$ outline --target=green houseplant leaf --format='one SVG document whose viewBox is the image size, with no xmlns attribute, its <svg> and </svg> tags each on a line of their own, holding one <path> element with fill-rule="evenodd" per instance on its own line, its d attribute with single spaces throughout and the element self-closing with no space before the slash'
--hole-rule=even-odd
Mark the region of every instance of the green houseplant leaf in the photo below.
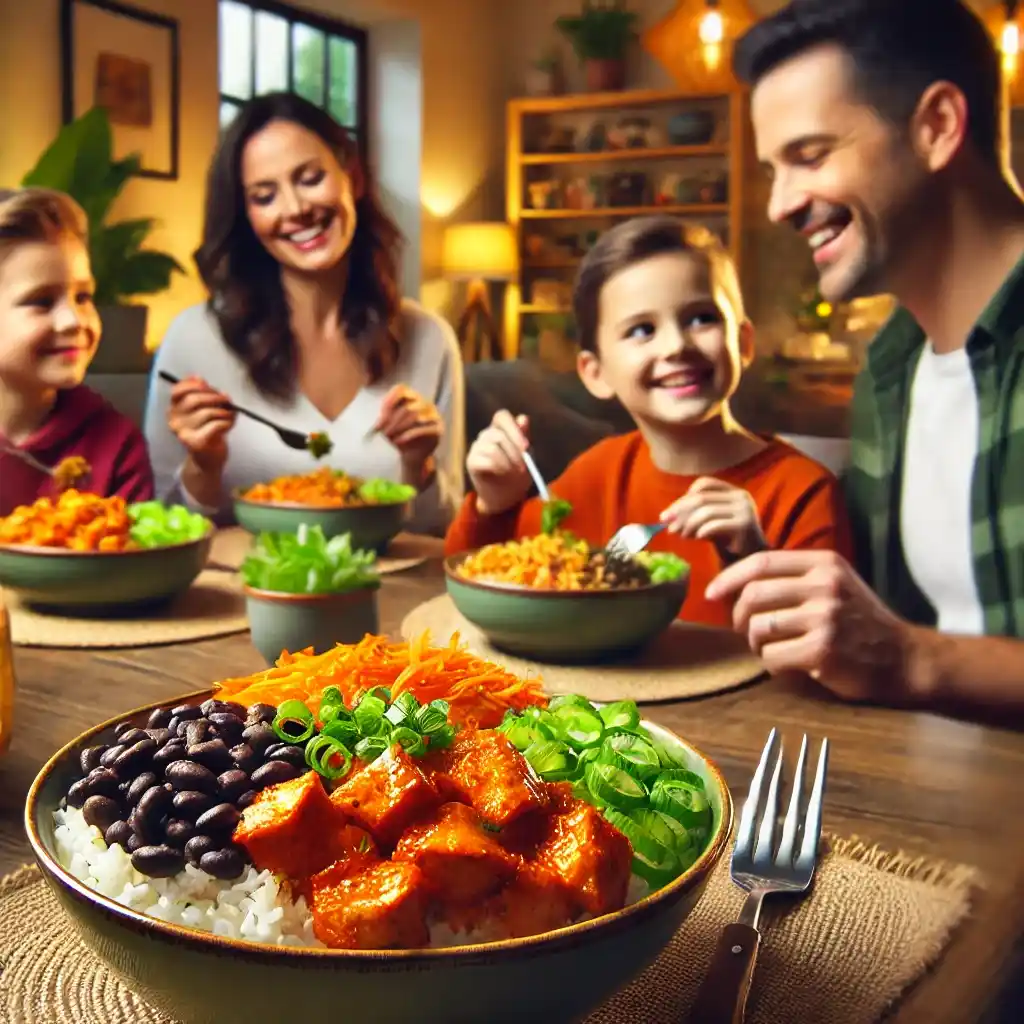
<svg viewBox="0 0 1024 1024">
<path fill-rule="evenodd" d="M 99 305 L 113 305 L 128 297 L 157 293 L 168 288 L 174 272 L 185 273 L 184 268 L 169 254 L 141 249 L 156 222 L 151 219 L 138 219 L 107 224 L 106 220 L 111 207 L 129 180 L 139 172 L 140 158 L 137 153 L 114 161 L 112 135 L 108 115 L 102 107 L 94 107 L 63 127 L 32 169 L 22 179 L 22 186 L 48 188 L 65 192 L 77 201 L 89 218 L 89 249 L 97 289 L 96 300 Z"/>
<path fill-rule="evenodd" d="M 629 44 L 637 38 L 636 24 L 638 19 L 637 14 L 626 9 L 624 0 L 584 0 L 579 15 L 558 17 L 555 23 L 557 29 L 568 39 L 580 61 L 597 60 L 624 60 Z"/>
</svg>

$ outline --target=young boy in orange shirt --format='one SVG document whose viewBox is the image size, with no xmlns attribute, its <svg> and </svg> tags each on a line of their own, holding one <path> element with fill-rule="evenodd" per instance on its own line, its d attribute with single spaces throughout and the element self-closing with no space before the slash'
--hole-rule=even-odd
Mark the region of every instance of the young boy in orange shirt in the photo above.
<svg viewBox="0 0 1024 1024">
<path fill-rule="evenodd" d="M 851 541 L 838 481 L 828 470 L 781 441 L 748 433 L 730 414 L 729 401 L 754 353 L 753 327 L 746 318 L 735 269 L 729 256 L 709 231 L 660 215 L 623 222 L 602 236 L 583 261 L 574 290 L 574 309 L 581 346 L 577 371 L 590 393 L 603 400 L 617 397 L 638 425 L 637 431 L 600 442 L 573 461 L 549 490 L 573 506 L 562 527 L 600 548 L 627 523 L 665 523 L 667 528 L 653 539 L 648 549 L 673 552 L 691 564 L 690 588 L 680 618 L 699 623 L 726 627 L 732 622 L 728 605 L 706 600 L 704 589 L 727 562 L 765 548 L 826 548 L 848 554 Z M 541 500 L 526 499 L 531 483 L 522 455 L 529 445 L 527 420 L 502 410 L 473 442 L 466 464 L 473 487 L 446 536 L 447 554 L 541 533 Z"/>
</svg>

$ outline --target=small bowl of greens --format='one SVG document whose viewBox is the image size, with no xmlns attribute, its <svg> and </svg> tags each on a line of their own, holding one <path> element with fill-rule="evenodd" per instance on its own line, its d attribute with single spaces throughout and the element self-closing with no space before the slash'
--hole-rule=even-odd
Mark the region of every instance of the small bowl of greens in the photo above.
<svg viewBox="0 0 1024 1024">
<path fill-rule="evenodd" d="M 214 524 L 183 506 L 150 501 L 128 505 L 122 500 L 66 490 L 57 500 L 44 499 L 16 510 L 0 521 L 0 585 L 18 595 L 20 600 L 43 611 L 92 616 L 141 612 L 165 603 L 189 589 L 208 559 Z"/>
<path fill-rule="evenodd" d="M 270 665 L 275 663 L 283 651 L 293 652 L 310 648 L 320 654 L 340 643 L 357 644 L 367 634 L 379 633 L 377 594 L 380 584 L 374 552 L 355 548 L 348 533 L 327 538 L 321 527 L 300 524 L 295 532 L 261 533 L 240 567 L 253 643 Z"/>
<path fill-rule="evenodd" d="M 417 491 L 411 486 L 382 478 L 362 479 L 328 467 L 322 467 L 308 474 L 282 477 L 236 490 L 233 496 L 235 519 L 242 527 L 253 534 L 295 532 L 300 524 L 319 527 L 327 539 L 344 534 L 349 535 L 353 548 L 383 552 L 395 535 L 401 531 L 411 501 L 416 497 Z"/>
</svg>

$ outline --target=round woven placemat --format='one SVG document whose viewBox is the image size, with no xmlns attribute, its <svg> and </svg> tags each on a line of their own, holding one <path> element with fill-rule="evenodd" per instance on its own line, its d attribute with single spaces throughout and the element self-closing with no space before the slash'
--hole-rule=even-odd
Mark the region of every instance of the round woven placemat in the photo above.
<svg viewBox="0 0 1024 1024">
<path fill-rule="evenodd" d="M 394 573 L 418 566 L 431 558 L 443 556 L 443 541 L 439 538 L 400 532 L 392 541 L 385 553 L 377 559 L 377 569 L 382 574 Z M 219 529 L 214 537 L 211 548 L 210 563 L 223 568 L 238 569 L 252 542 L 252 535 L 241 527 L 236 526 Z"/>
<path fill-rule="evenodd" d="M 576 693 L 597 701 L 632 700 L 645 703 L 701 697 L 735 688 L 764 674 L 762 662 L 751 653 L 741 637 L 730 631 L 696 626 L 678 621 L 630 660 L 579 666 L 568 666 L 537 662 L 511 655 L 494 648 L 476 627 L 461 616 L 447 593 L 423 603 L 406 616 L 400 629 L 405 640 L 427 631 L 444 642 L 456 631 L 474 653 L 503 665 L 517 675 L 542 676 L 547 691 Z"/>
<path fill-rule="evenodd" d="M 188 591 L 160 610 L 139 617 L 79 618 L 41 613 L 20 603 L 14 594 L 5 594 L 11 625 L 12 642 L 17 646 L 60 648 L 126 648 L 151 646 L 212 638 L 246 631 L 249 627 L 244 596 L 237 574 L 207 569 L 199 575 Z"/>
</svg>

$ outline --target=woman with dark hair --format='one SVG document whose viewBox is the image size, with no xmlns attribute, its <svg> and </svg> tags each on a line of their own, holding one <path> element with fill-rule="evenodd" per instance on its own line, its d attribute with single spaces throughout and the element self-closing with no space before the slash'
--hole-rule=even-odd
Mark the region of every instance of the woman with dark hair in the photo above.
<svg viewBox="0 0 1024 1024">
<path fill-rule="evenodd" d="M 203 240 L 194 257 L 211 299 L 185 311 L 173 321 L 156 355 L 145 424 L 159 494 L 209 513 L 222 521 L 231 517 L 231 490 L 282 475 L 310 471 L 318 464 L 310 453 L 287 448 L 270 429 L 225 407 L 229 401 L 303 434 L 326 433 L 334 446 L 323 462 L 357 476 L 378 476 L 406 482 L 420 489 L 409 528 L 440 533 L 461 500 L 464 451 L 463 375 L 458 346 L 450 325 L 398 294 L 399 231 L 379 204 L 350 135 L 326 113 L 292 93 L 260 95 L 243 106 L 223 136 L 209 171 Z M 172 387 L 157 376 L 161 369 L 182 380 Z"/>
</svg>

